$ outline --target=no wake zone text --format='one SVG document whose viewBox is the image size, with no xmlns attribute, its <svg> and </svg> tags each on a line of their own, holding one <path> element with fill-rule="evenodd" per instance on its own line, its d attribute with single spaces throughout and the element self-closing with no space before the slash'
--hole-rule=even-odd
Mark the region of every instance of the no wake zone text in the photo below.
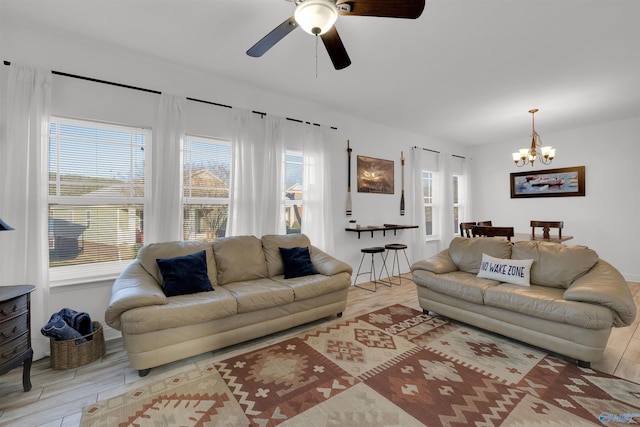
<svg viewBox="0 0 640 427">
<path fill-rule="evenodd" d="M 525 266 L 515 266 L 504 264 L 495 264 L 488 262 L 483 262 L 481 268 L 483 271 L 487 271 L 505 275 L 512 276 L 525 277 Z"/>
</svg>

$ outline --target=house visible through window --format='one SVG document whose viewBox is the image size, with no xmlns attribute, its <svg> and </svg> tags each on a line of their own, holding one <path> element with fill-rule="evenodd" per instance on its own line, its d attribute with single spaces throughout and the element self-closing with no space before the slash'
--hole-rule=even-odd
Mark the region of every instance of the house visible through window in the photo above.
<svg viewBox="0 0 640 427">
<path fill-rule="evenodd" d="M 183 147 L 183 195 L 184 199 L 183 232 L 185 240 L 211 240 L 217 237 L 225 236 L 228 215 L 229 199 L 229 187 L 231 172 L 231 146 L 229 141 L 188 135 L 185 139 Z"/>
<path fill-rule="evenodd" d="M 285 157 L 285 162 L 284 169 L 285 177 L 284 206 L 286 229 L 287 234 L 291 234 L 300 233 L 303 219 L 302 202 L 302 197 L 303 157 L 301 153 L 287 150 Z"/>
<path fill-rule="evenodd" d="M 150 139 L 150 130 L 146 129 L 53 117 L 50 126 L 48 150 L 49 190 L 48 218 L 49 262 L 53 281 L 66 276 L 57 274 L 64 270 L 71 276 L 80 272 L 85 276 L 90 275 L 88 268 L 94 266 L 103 273 L 117 271 L 130 260 L 134 258 L 141 243 L 142 223 L 145 201 L 145 182 L 146 147 Z"/>
</svg>

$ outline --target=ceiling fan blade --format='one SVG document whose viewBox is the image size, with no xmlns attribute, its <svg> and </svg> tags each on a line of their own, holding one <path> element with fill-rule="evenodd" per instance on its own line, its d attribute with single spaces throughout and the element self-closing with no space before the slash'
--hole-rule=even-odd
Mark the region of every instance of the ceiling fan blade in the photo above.
<svg viewBox="0 0 640 427">
<path fill-rule="evenodd" d="M 341 15 L 385 17 L 394 18 L 416 19 L 421 15 L 425 6 L 425 0 L 337 0 L 336 4 Z"/>
<path fill-rule="evenodd" d="M 290 17 L 265 36 L 248 50 L 246 52 L 247 55 L 254 57 L 260 57 L 278 42 L 292 31 L 298 27 L 294 17 Z"/>
<path fill-rule="evenodd" d="M 330 30 L 320 36 L 323 42 L 333 64 L 336 70 L 344 69 L 350 65 L 351 61 L 349 57 L 338 33 L 334 25 Z"/>
</svg>

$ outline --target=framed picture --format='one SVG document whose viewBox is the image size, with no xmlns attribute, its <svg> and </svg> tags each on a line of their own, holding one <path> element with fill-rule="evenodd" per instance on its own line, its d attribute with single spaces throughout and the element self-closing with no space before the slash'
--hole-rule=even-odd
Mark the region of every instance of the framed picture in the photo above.
<svg viewBox="0 0 640 427">
<path fill-rule="evenodd" d="M 510 173 L 510 178 L 511 198 L 550 197 L 585 196 L 585 166 L 572 167 L 544 170 L 514 173 Z"/>
<path fill-rule="evenodd" d="M 364 156 L 357 156 L 357 186 L 358 192 L 371 193 L 394 194 L 394 162 L 391 160 L 378 159 Z"/>
</svg>

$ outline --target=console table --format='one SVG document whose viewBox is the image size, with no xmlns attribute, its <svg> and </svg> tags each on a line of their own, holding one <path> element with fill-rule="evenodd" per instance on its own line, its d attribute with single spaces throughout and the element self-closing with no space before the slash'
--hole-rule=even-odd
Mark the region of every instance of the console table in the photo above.
<svg viewBox="0 0 640 427">
<path fill-rule="evenodd" d="M 375 231 L 382 231 L 384 236 L 386 236 L 386 231 L 394 230 L 394 235 L 396 235 L 397 230 L 418 228 L 418 225 L 406 225 L 388 224 L 384 224 L 380 226 L 363 226 L 355 228 L 345 228 L 345 231 L 354 232 L 358 233 L 358 239 L 360 239 L 360 234 L 363 232 L 371 232 L 371 237 L 373 237 Z"/>
<path fill-rule="evenodd" d="M 23 388 L 25 392 L 31 390 L 30 372 L 33 355 L 30 333 L 30 294 L 37 288 L 32 285 L 17 285 L 13 286 L 0 286 L 0 376 L 23 364 Z"/>
</svg>

